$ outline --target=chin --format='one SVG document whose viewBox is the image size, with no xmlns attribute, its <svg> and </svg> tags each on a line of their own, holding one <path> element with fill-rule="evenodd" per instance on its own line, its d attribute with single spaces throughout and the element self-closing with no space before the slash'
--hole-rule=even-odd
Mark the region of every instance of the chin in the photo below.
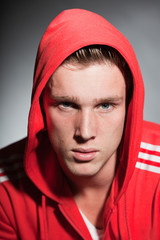
<svg viewBox="0 0 160 240">
<path fill-rule="evenodd" d="M 82 165 L 80 166 L 76 166 L 76 168 L 68 168 L 67 172 L 65 171 L 66 172 L 68 177 L 72 176 L 73 177 L 92 177 L 96 175 L 99 171 L 100 170 L 96 167 L 97 168 L 92 168 L 92 166 L 88 166 L 88 165 L 87 163 L 84 167 L 84 163 L 82 167 Z"/>
</svg>

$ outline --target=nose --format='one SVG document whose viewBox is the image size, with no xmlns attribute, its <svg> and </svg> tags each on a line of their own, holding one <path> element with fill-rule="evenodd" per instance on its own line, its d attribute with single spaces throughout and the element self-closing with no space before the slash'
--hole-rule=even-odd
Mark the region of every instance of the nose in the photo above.
<svg viewBox="0 0 160 240">
<path fill-rule="evenodd" d="M 76 138 L 82 141 L 87 141 L 96 137 L 96 118 L 95 114 L 92 110 L 86 109 L 80 111 L 76 120 L 75 135 Z"/>
</svg>

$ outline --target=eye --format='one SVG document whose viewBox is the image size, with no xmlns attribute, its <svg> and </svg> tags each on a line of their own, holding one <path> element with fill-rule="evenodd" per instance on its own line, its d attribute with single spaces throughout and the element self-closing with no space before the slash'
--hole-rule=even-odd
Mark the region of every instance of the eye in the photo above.
<svg viewBox="0 0 160 240">
<path fill-rule="evenodd" d="M 115 110 L 113 109 L 117 106 L 115 105 L 117 104 L 109 102 L 106 102 L 102 103 L 97 106 L 97 110 L 99 110 L 101 112 L 107 113 L 113 110 Z"/>
<path fill-rule="evenodd" d="M 111 108 L 112 106 L 112 104 L 110 103 L 104 103 L 99 106 L 99 107 L 104 110 L 107 110 Z"/>
<path fill-rule="evenodd" d="M 60 102 L 59 104 L 58 102 L 58 107 L 60 110 L 69 111 L 73 109 L 76 109 L 78 107 L 76 105 L 70 102 Z"/>
<path fill-rule="evenodd" d="M 61 103 L 58 105 L 64 108 L 68 108 L 73 106 L 72 105 L 70 102 L 62 102 L 64 103 Z"/>
</svg>

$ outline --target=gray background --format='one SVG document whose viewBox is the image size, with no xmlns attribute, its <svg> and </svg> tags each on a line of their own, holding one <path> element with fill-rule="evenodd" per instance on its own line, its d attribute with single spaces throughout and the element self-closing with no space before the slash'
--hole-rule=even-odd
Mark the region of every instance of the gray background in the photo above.
<svg viewBox="0 0 160 240">
<path fill-rule="evenodd" d="M 63 10 L 69 8 L 84 8 L 95 12 L 103 16 L 122 32 L 128 39 L 131 43 L 136 53 L 141 69 L 144 80 L 146 92 L 145 96 L 144 119 L 160 123 L 160 76 L 159 72 L 160 68 L 160 1 L 137 1 L 94 0 L 90 1 L 84 0 L 79 1 L 75 0 L 43 1 L 13 1 L 4 0 L 1 9 L 1 33 L 0 44 L 1 48 L 0 53 L 0 126 L 0 148 L 25 136 L 27 132 L 27 124 L 31 93 L 34 64 L 37 48 L 40 40 L 46 28 L 53 18 Z"/>
</svg>

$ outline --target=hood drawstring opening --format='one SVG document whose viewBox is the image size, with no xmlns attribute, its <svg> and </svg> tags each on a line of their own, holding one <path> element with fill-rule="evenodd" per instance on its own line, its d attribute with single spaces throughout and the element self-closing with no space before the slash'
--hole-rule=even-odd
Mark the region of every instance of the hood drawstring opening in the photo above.
<svg viewBox="0 0 160 240">
<path fill-rule="evenodd" d="M 131 236 L 129 227 L 128 222 L 127 213 L 127 209 L 126 196 L 126 192 L 124 195 L 125 206 L 124 204 L 125 210 L 125 214 L 126 224 L 128 235 L 128 239 L 131 240 Z"/>
<path fill-rule="evenodd" d="M 39 214 L 40 230 L 40 239 L 42 240 L 46 240 L 50 239 L 48 237 L 48 229 L 47 225 L 48 227 L 47 220 L 47 214 L 46 203 L 46 199 L 45 195 L 42 195 L 42 200 L 41 198 L 42 202 L 41 201 L 42 206 L 40 208 Z"/>
</svg>

